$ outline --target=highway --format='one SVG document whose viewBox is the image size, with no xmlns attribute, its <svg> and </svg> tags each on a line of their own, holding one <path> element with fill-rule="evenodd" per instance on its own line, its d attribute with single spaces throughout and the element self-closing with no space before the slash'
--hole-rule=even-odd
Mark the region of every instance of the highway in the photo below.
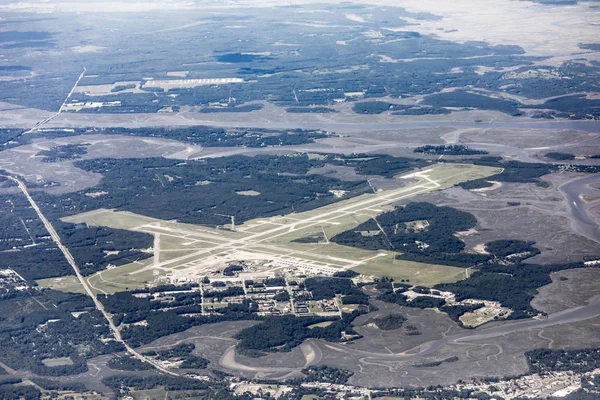
<svg viewBox="0 0 600 400">
<path fill-rule="evenodd" d="M 110 314 L 106 312 L 101 302 L 97 299 L 88 283 L 81 273 L 80 270 L 68 248 L 64 246 L 58 234 L 48 219 L 44 215 L 34 200 L 30 195 L 25 184 L 20 180 L 12 176 L 6 176 L 16 183 L 21 191 L 26 197 L 32 207 L 36 212 L 52 239 L 63 254 L 65 258 L 75 272 L 77 278 L 83 287 L 87 295 L 92 299 L 97 310 L 100 311 L 106 320 L 113 335 L 116 341 L 120 342 L 131 355 L 142 361 L 150 364 L 160 371 L 172 375 L 178 376 L 180 375 L 164 368 L 156 362 L 145 357 L 127 344 L 122 338 L 119 330 L 114 323 Z"/>
<path fill-rule="evenodd" d="M 68 94 L 57 112 L 49 117 L 37 123 L 35 127 L 24 132 L 23 135 L 33 133 L 37 131 L 45 125 L 60 115 L 64 109 L 64 108 L 81 80 L 84 76 L 86 72 L 86 68 L 84 67 L 82 72 Z"/>
</svg>

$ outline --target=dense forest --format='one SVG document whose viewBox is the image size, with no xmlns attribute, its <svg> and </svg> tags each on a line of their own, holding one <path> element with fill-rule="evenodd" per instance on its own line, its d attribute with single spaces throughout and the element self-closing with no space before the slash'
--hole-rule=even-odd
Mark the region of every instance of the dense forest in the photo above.
<svg viewBox="0 0 600 400">
<path fill-rule="evenodd" d="M 299 382 L 319 382 L 335 384 L 345 384 L 354 373 L 351 371 L 343 369 L 330 367 L 325 365 L 320 366 L 313 366 L 302 369 L 302 372 L 305 376 Z"/>
<path fill-rule="evenodd" d="M 438 207 L 432 204 L 423 202 L 413 202 L 405 206 L 380 215 L 350 230 L 334 236 L 330 241 L 343 245 L 375 250 L 393 250 L 403 252 L 400 258 L 418 261 L 464 266 L 469 266 L 487 261 L 491 258 L 485 255 L 461 253 L 466 245 L 453 234 L 457 232 L 464 231 L 474 227 L 477 223 L 476 219 L 472 214 L 449 207 Z"/>
<path fill-rule="evenodd" d="M 103 159 L 78 161 L 76 166 L 88 171 L 102 173 L 103 179 L 93 190 L 109 192 L 106 196 L 90 197 L 85 195 L 86 191 L 59 196 L 53 196 L 40 192 L 34 193 L 39 205 L 55 220 L 62 216 L 100 208 L 116 208 L 168 220 L 176 219 L 182 222 L 212 225 L 231 223 L 231 215 L 238 224 L 252 218 L 299 212 L 330 204 L 339 200 L 329 191 L 334 190 L 346 190 L 351 196 L 369 191 L 367 182 L 349 182 L 317 175 L 306 175 L 311 168 L 323 164 L 320 160 L 311 160 L 305 155 L 277 156 L 258 155 L 254 157 L 235 156 L 196 161 L 183 162 L 158 158 L 149 158 L 141 160 L 119 159 Z M 237 193 L 250 190 L 260 193 L 256 196 L 242 196 Z"/>
<path fill-rule="evenodd" d="M 50 150 L 43 150 L 37 153 L 36 156 L 41 157 L 43 162 L 53 163 L 61 161 L 79 159 L 82 155 L 87 154 L 87 145 L 77 144 L 69 144 L 52 147 Z"/>
<path fill-rule="evenodd" d="M 499 111 L 514 116 L 518 116 L 522 114 L 519 110 L 520 104 L 514 101 L 498 98 L 491 97 L 462 90 L 439 93 L 428 96 L 424 99 L 424 103 L 436 107 L 455 107 L 467 109 L 477 109 Z"/>
<path fill-rule="evenodd" d="M 129 371 L 134 371 L 153 370 L 154 366 L 150 363 L 144 362 L 137 358 L 133 357 L 129 355 L 123 355 L 121 356 L 117 356 L 110 359 L 107 364 L 108 367 L 114 370 Z"/>
<path fill-rule="evenodd" d="M 180 344 L 168 349 L 155 351 L 148 351 L 143 353 L 144 356 L 155 358 L 162 361 L 180 362 L 178 367 L 182 369 L 204 369 L 209 365 L 209 361 L 205 358 L 196 356 L 191 354 L 195 347 L 194 343 L 183 343 L 185 344 Z"/>
<path fill-rule="evenodd" d="M 317 338 L 324 339 L 328 341 L 340 341 L 342 333 L 351 334 L 356 334 L 352 327 L 351 323 L 361 312 L 355 311 L 349 314 L 345 312 L 342 319 L 336 318 L 314 317 L 296 317 L 292 315 L 287 315 L 275 317 L 271 317 L 265 320 L 260 324 L 244 329 L 235 336 L 239 340 L 238 347 L 242 351 L 246 350 L 263 351 L 288 351 L 302 343 L 305 339 L 312 338 Z M 311 326 L 326 321 L 331 321 L 332 323 L 325 327 L 317 327 Z"/>
<path fill-rule="evenodd" d="M 121 128 L 117 127 L 105 128 L 81 128 L 66 130 L 57 129 L 44 134 L 54 138 L 58 137 L 97 134 L 109 134 L 139 137 L 147 137 L 169 139 L 180 142 L 209 147 L 259 147 L 293 145 L 311 143 L 328 135 L 322 131 L 294 129 L 284 130 L 274 130 L 254 128 L 243 129 L 239 128 L 223 128 L 207 126 L 192 126 L 190 127 L 181 127 Z M 53 157 L 60 155 L 80 155 L 85 154 L 85 145 L 66 145 L 56 147 L 48 151 L 42 151 L 38 156 Z M 232 108 L 206 108 L 201 111 L 207 113 L 214 112 L 246 112 L 256 110 L 256 106 L 245 106 Z M 29 138 L 19 136 L 11 130 L 5 135 L 26 144 Z"/>
<path fill-rule="evenodd" d="M 551 283 L 550 273 L 566 269 L 583 268 L 585 264 L 581 263 L 546 265 L 540 265 L 520 263 L 503 265 L 499 264 L 488 264 L 480 266 L 480 270 L 475 272 L 467 279 L 453 283 L 439 284 L 433 288 L 455 293 L 458 301 L 465 299 L 476 299 L 498 301 L 504 306 L 512 309 L 513 311 L 509 318 L 515 319 L 532 317 L 539 313 L 533 308 L 530 303 L 536 293 L 538 288 L 547 284 Z"/>
<path fill-rule="evenodd" d="M 490 154 L 486 151 L 472 149 L 466 146 L 462 145 L 426 145 L 424 146 L 416 147 L 414 150 L 415 153 L 421 153 L 439 155 L 481 155 Z"/>
<path fill-rule="evenodd" d="M 588 348 L 586 349 L 566 350 L 538 349 L 526 352 L 526 356 L 530 369 L 530 373 L 536 373 L 541 374 L 556 371 L 572 371 L 581 373 L 592 371 L 600 367 L 600 348 Z"/>
<path fill-rule="evenodd" d="M 487 187 L 494 185 L 489 181 L 525 183 L 534 183 L 540 186 L 546 187 L 547 183 L 539 179 L 541 177 L 557 170 L 557 166 L 551 164 L 541 163 L 528 163 L 516 161 L 504 161 L 499 157 L 486 156 L 475 160 L 466 161 L 478 165 L 482 165 L 503 168 L 501 173 L 485 178 L 465 182 L 457 185 L 465 189 L 473 189 Z"/>
<path fill-rule="evenodd" d="M 384 317 L 376 318 L 372 318 L 368 320 L 365 324 L 375 324 L 379 329 L 384 330 L 393 330 L 401 328 L 407 320 L 406 316 L 399 314 L 390 314 Z"/>
<path fill-rule="evenodd" d="M 87 371 L 86 359 L 100 355 L 124 350 L 120 343 L 111 341 L 112 335 L 101 313 L 96 310 L 90 298 L 81 294 L 65 293 L 47 289 L 22 294 L 21 296 L 0 300 L 0 361 L 15 369 L 22 370 L 29 370 L 38 375 L 55 376 L 76 374 Z M 57 364 L 44 363 L 51 358 L 65 361 Z"/>
<path fill-rule="evenodd" d="M 368 296 L 349 279 L 335 278 L 327 278 L 318 277 L 314 278 L 309 278 L 304 281 L 305 289 L 310 292 L 313 300 L 331 299 L 340 294 L 344 304 L 368 304 Z"/>
</svg>

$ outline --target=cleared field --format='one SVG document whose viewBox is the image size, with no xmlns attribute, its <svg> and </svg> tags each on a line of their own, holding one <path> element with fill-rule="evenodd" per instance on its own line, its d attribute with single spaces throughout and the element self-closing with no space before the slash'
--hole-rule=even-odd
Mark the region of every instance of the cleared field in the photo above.
<svg viewBox="0 0 600 400">
<path fill-rule="evenodd" d="M 324 321 L 326 322 L 322 322 L 314 324 L 308 326 L 309 329 L 318 328 L 324 328 L 329 326 L 334 322 L 332 321 Z"/>
<path fill-rule="evenodd" d="M 63 357 L 61 358 L 50 358 L 44 359 L 43 358 L 42 363 L 49 367 L 55 367 L 60 366 L 73 365 L 73 361 L 68 357 Z"/>
<path fill-rule="evenodd" d="M 129 264 L 122 266 L 99 272 L 87 278 L 88 282 L 92 288 L 100 293 L 112 293 L 144 287 L 145 285 L 153 282 L 160 273 L 160 271 L 153 269 L 151 260 L 143 260 L 142 262 Z"/>
<path fill-rule="evenodd" d="M 108 293 L 141 287 L 162 280 L 181 282 L 196 281 L 216 270 L 221 270 L 228 262 L 251 260 L 257 263 L 263 271 L 282 269 L 296 269 L 317 273 L 331 274 L 339 270 L 350 269 L 368 275 L 393 277 L 398 280 L 408 279 L 415 284 L 429 286 L 443 282 L 451 282 L 464 278 L 466 272 L 461 268 L 397 260 L 398 252 L 365 250 L 331 243 L 330 238 L 393 208 L 393 204 L 409 199 L 415 195 L 446 188 L 460 182 L 486 177 L 498 173 L 499 169 L 462 164 L 439 164 L 395 178 L 406 180 L 406 185 L 398 189 L 381 191 L 371 194 L 365 194 L 310 211 L 275 217 L 255 219 L 235 227 L 235 231 L 160 220 L 131 213 L 111 210 L 98 210 L 66 218 L 64 222 L 81 223 L 144 232 L 154 235 L 154 258 L 106 270 L 88 277 L 88 282 L 98 293 Z M 66 278 L 39 281 L 47 287 L 67 289 L 71 286 Z"/>
<path fill-rule="evenodd" d="M 66 277 L 53 278 L 38 280 L 36 282 L 40 287 L 47 288 L 60 291 L 77 293 L 86 294 L 85 290 L 75 276 L 64 276 Z"/>
<path fill-rule="evenodd" d="M 466 277 L 464 269 L 455 267 L 401 260 L 397 260 L 392 257 L 387 258 L 383 260 L 378 259 L 377 262 L 371 262 L 352 269 L 355 271 L 367 275 L 384 276 L 393 278 L 397 281 L 404 279 L 415 285 L 430 286 L 440 283 L 447 283 L 457 281 Z"/>
</svg>

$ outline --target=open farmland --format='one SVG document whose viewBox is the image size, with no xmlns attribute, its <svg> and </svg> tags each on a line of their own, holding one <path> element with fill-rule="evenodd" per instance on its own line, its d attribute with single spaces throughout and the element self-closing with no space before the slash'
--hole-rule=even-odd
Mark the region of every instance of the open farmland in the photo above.
<svg viewBox="0 0 600 400">
<path fill-rule="evenodd" d="M 80 223 L 148 233 L 154 236 L 154 257 L 102 271 L 87 278 L 90 284 L 99 293 L 111 293 L 161 282 L 186 282 L 197 281 L 233 261 L 253 260 L 257 267 L 248 272 L 249 276 L 284 269 L 290 269 L 330 275 L 337 271 L 351 269 L 366 275 L 389 276 L 399 279 L 408 279 L 415 284 L 430 286 L 442 282 L 452 282 L 464 277 L 464 270 L 459 268 L 399 260 L 395 258 L 399 253 L 391 251 L 375 251 L 343 246 L 329 242 L 328 238 L 358 225 L 382 213 L 390 210 L 393 204 L 409 199 L 416 195 L 446 188 L 458 183 L 495 174 L 499 169 L 463 164 L 436 165 L 398 178 L 406 181 L 406 186 L 393 190 L 381 190 L 371 194 L 365 194 L 311 211 L 248 221 L 241 226 L 229 225 L 219 229 L 156 219 L 135 214 L 102 209 L 65 218 L 65 222 Z M 42 285 L 64 290 L 76 290 L 78 283 L 71 289 L 65 277 L 40 281 Z M 309 240 L 319 234 L 320 240 Z"/>
</svg>

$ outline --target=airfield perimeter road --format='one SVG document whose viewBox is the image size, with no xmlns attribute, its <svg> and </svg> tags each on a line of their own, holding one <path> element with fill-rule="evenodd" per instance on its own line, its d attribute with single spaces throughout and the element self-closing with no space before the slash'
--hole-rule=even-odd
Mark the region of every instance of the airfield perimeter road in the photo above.
<svg viewBox="0 0 600 400">
<path fill-rule="evenodd" d="M 179 375 L 162 367 L 162 366 L 152 360 L 148 359 L 128 345 L 122 338 L 120 332 L 114 323 L 110 315 L 105 310 L 101 302 L 97 299 L 89 285 L 82 275 L 72 255 L 67 247 L 63 245 L 58 234 L 52 225 L 44 215 L 33 199 L 30 195 L 25 184 L 17 178 L 10 176 L 5 176 L 17 184 L 19 188 L 26 197 L 34 210 L 35 210 L 46 229 L 73 269 L 79 281 L 85 290 L 87 294 L 93 301 L 97 310 L 101 312 L 108 324 L 116 341 L 120 342 L 130 354 L 142 361 L 150 364 L 160 371 L 172 375 L 179 376 Z"/>
</svg>

